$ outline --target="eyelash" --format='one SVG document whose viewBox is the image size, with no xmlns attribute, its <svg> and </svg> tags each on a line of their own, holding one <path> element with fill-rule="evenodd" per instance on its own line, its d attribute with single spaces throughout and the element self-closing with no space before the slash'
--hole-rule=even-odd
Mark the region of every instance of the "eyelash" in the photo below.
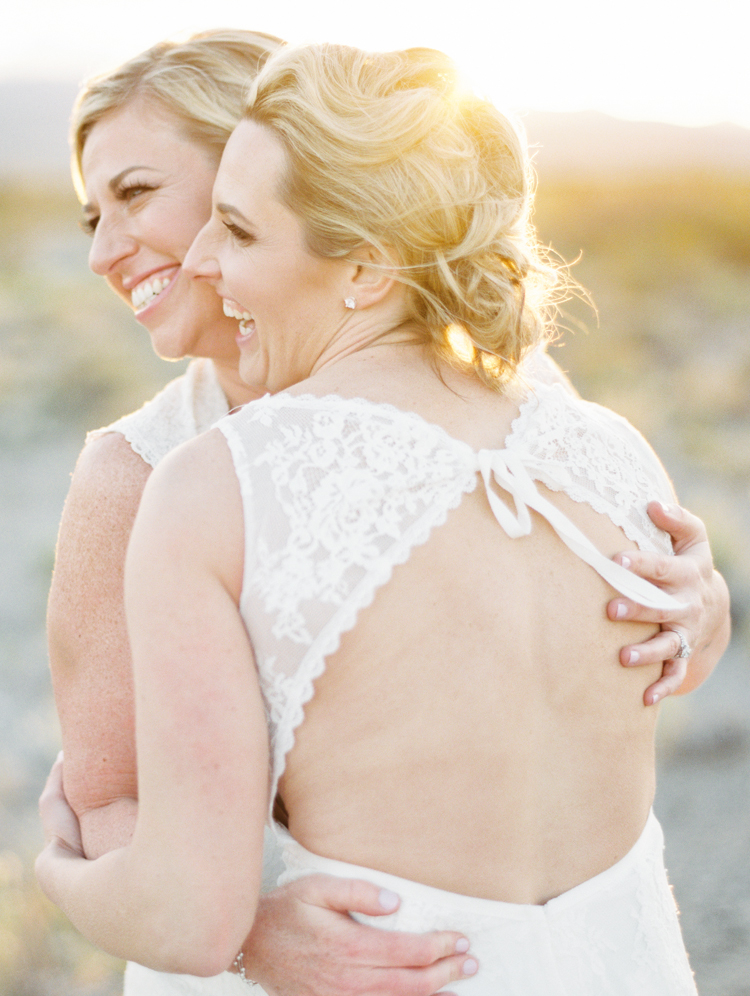
<svg viewBox="0 0 750 996">
<path fill-rule="evenodd" d="M 247 232 L 231 222 L 222 222 L 234 240 L 241 245 L 246 246 L 252 244 L 255 240 L 255 236 Z"/>
<path fill-rule="evenodd" d="M 115 196 L 117 200 L 126 202 L 130 201 L 140 194 L 156 189 L 155 186 L 143 183 L 124 183 L 117 187 L 115 191 Z M 79 221 L 79 226 L 86 235 L 93 236 L 99 220 L 99 216 L 93 216 L 88 218 L 84 218 Z"/>
</svg>

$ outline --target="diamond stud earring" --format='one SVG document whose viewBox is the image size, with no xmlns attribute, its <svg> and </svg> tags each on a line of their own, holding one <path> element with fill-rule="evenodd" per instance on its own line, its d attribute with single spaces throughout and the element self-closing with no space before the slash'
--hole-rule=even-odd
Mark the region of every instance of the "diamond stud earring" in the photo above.
<svg viewBox="0 0 750 996">
<path fill-rule="evenodd" d="M 352 297 L 347 297 L 344 301 L 345 306 L 347 309 L 354 310 L 356 307 L 356 300 Z"/>
</svg>

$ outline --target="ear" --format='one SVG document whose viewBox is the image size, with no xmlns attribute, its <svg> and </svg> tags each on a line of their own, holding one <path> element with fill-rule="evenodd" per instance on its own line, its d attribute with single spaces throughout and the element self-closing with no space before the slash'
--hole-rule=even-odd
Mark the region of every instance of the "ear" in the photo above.
<svg viewBox="0 0 750 996">
<path fill-rule="evenodd" d="M 358 310 L 373 306 L 388 297 L 392 292 L 403 289 L 403 285 L 393 277 L 393 260 L 380 250 L 370 246 L 366 246 L 356 251 L 353 268 L 349 280 L 349 292 L 345 295 L 354 299 Z"/>
</svg>

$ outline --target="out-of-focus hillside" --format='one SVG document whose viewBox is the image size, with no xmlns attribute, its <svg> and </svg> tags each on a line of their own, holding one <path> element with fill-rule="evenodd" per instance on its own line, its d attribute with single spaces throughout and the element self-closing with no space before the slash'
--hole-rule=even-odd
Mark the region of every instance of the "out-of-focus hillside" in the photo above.
<svg viewBox="0 0 750 996">
<path fill-rule="evenodd" d="M 607 170 L 557 172 L 539 152 L 540 185 L 536 220 L 542 237 L 565 258 L 578 260 L 572 271 L 596 301 L 598 316 L 580 300 L 566 305 L 563 321 L 568 330 L 551 350 L 583 395 L 609 405 L 630 418 L 654 444 L 674 478 L 681 499 L 707 521 L 718 562 L 734 593 L 735 640 L 727 661 L 703 691 L 668 706 L 663 717 L 658 812 L 665 823 L 670 867 L 683 908 L 683 921 L 702 996 L 750 996 L 750 701 L 747 666 L 750 650 L 750 204 L 750 167 L 710 171 L 691 168 L 628 171 L 611 162 Z M 0 506 L 4 526 L 0 537 L 0 990 L 6 996 L 106 996 L 117 991 L 117 967 L 79 940 L 37 892 L 30 875 L 32 855 L 40 843 L 34 802 L 59 743 L 45 660 L 43 618 L 57 523 L 71 468 L 86 432 L 139 405 L 182 368 L 154 358 L 145 333 L 86 265 L 87 240 L 76 229 L 78 206 L 66 182 L 22 183 L 0 182 Z"/>
<path fill-rule="evenodd" d="M 554 112 L 531 112 L 523 116 L 523 122 L 541 170 L 556 175 L 611 175 L 618 171 L 671 174 L 685 170 L 700 169 L 724 175 L 747 175 L 750 170 L 750 129 L 728 124 L 689 128 L 655 122 L 622 121 L 599 112 L 558 113 Z M 0 176 L 63 178 L 68 165 L 67 123 L 77 88 L 76 81 L 40 81 L 0 79 Z"/>
</svg>

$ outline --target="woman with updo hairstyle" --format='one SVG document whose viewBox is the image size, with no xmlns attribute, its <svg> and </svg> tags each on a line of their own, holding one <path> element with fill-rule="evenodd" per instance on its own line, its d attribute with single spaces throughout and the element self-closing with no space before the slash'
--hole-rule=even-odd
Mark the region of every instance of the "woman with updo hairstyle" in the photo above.
<svg viewBox="0 0 750 996">
<path fill-rule="evenodd" d="M 183 260 L 195 288 L 213 288 L 236 321 L 240 376 L 259 397 L 165 457 L 146 484 L 128 550 L 124 593 L 134 673 L 138 751 L 138 811 L 132 839 L 101 857 L 85 856 L 56 765 L 41 804 L 49 841 L 36 866 L 44 890 L 95 944 L 153 969 L 215 978 L 191 979 L 187 993 L 233 992 L 257 982 L 246 956 L 261 885 L 264 820 L 283 846 L 282 889 L 332 875 L 354 896 L 363 881 L 379 895 L 377 925 L 389 931 L 453 931 L 456 990 L 476 996 L 685 996 L 696 993 L 663 863 L 663 836 L 651 808 L 661 660 L 621 667 L 621 627 L 633 649 L 656 644 L 674 659 L 691 655 L 683 625 L 691 616 L 669 583 L 655 586 L 640 574 L 672 553 L 670 537 L 648 517 L 649 501 L 674 502 L 670 481 L 650 447 L 625 420 L 536 375 L 525 359 L 546 337 L 564 278 L 544 259 L 529 224 L 530 178 L 524 143 L 507 118 L 460 86 L 449 59 L 427 48 L 380 55 L 329 44 L 275 52 L 249 89 L 246 113 L 226 145 L 214 185 L 212 214 Z M 716 661 L 695 653 L 681 692 L 698 686 Z M 606 606 L 644 606 L 618 627 Z M 393 993 L 408 987 L 411 969 L 389 981 Z M 219 973 L 233 961 L 238 977 Z"/>
<path fill-rule="evenodd" d="M 225 29 L 161 42 L 112 71 L 86 81 L 76 99 L 71 122 L 72 174 L 92 240 L 90 264 L 135 313 L 150 335 L 156 353 L 167 358 L 193 357 L 188 369 L 142 408 L 89 435 L 75 470 L 61 525 L 48 616 L 51 667 L 65 754 L 65 791 L 79 822 L 84 852 L 93 859 L 129 842 L 135 825 L 137 796 L 132 667 L 125 623 L 122 586 L 126 547 L 143 489 L 152 469 L 173 449 L 211 427 L 230 410 L 262 393 L 248 388 L 238 376 L 237 319 L 227 316 L 212 288 L 187 277 L 181 263 L 193 239 L 210 215 L 211 189 L 224 145 L 243 113 L 249 82 L 280 41 L 267 34 Z M 325 876 L 272 890 L 280 868 L 279 847 L 267 832 L 264 871 L 265 894 L 243 951 L 248 969 L 277 991 L 320 995 L 389 993 L 398 979 L 406 996 L 435 991 L 460 975 L 465 956 L 454 950 L 460 935 L 446 930 L 423 936 L 385 933 L 356 923 L 347 912 L 380 913 L 379 890 L 365 883 L 343 890 L 339 880 Z M 129 963 L 125 975 L 125 996 L 183 994 L 192 980 Z M 237 977 L 221 976 L 211 982 L 199 981 L 206 993 L 224 993 Z"/>
<path fill-rule="evenodd" d="M 360 245 L 376 246 L 385 256 L 398 258 L 398 279 L 412 288 L 410 320 L 443 359 L 456 357 L 449 331 L 458 324 L 475 347 L 474 364 L 479 375 L 494 388 L 503 382 L 502 372 L 514 369 L 547 334 L 549 291 L 560 279 L 545 261 L 529 221 L 532 175 L 524 141 L 509 118 L 461 87 L 452 62 L 441 53 L 429 53 L 429 66 L 423 61 L 428 50 L 414 49 L 385 56 L 376 64 L 363 52 L 345 65 L 325 64 L 326 76 L 314 72 L 293 91 L 258 87 L 248 117 L 271 128 L 284 144 L 290 167 L 282 186 L 284 202 L 303 219 L 310 251 L 326 257 L 351 256 Z"/>
</svg>

